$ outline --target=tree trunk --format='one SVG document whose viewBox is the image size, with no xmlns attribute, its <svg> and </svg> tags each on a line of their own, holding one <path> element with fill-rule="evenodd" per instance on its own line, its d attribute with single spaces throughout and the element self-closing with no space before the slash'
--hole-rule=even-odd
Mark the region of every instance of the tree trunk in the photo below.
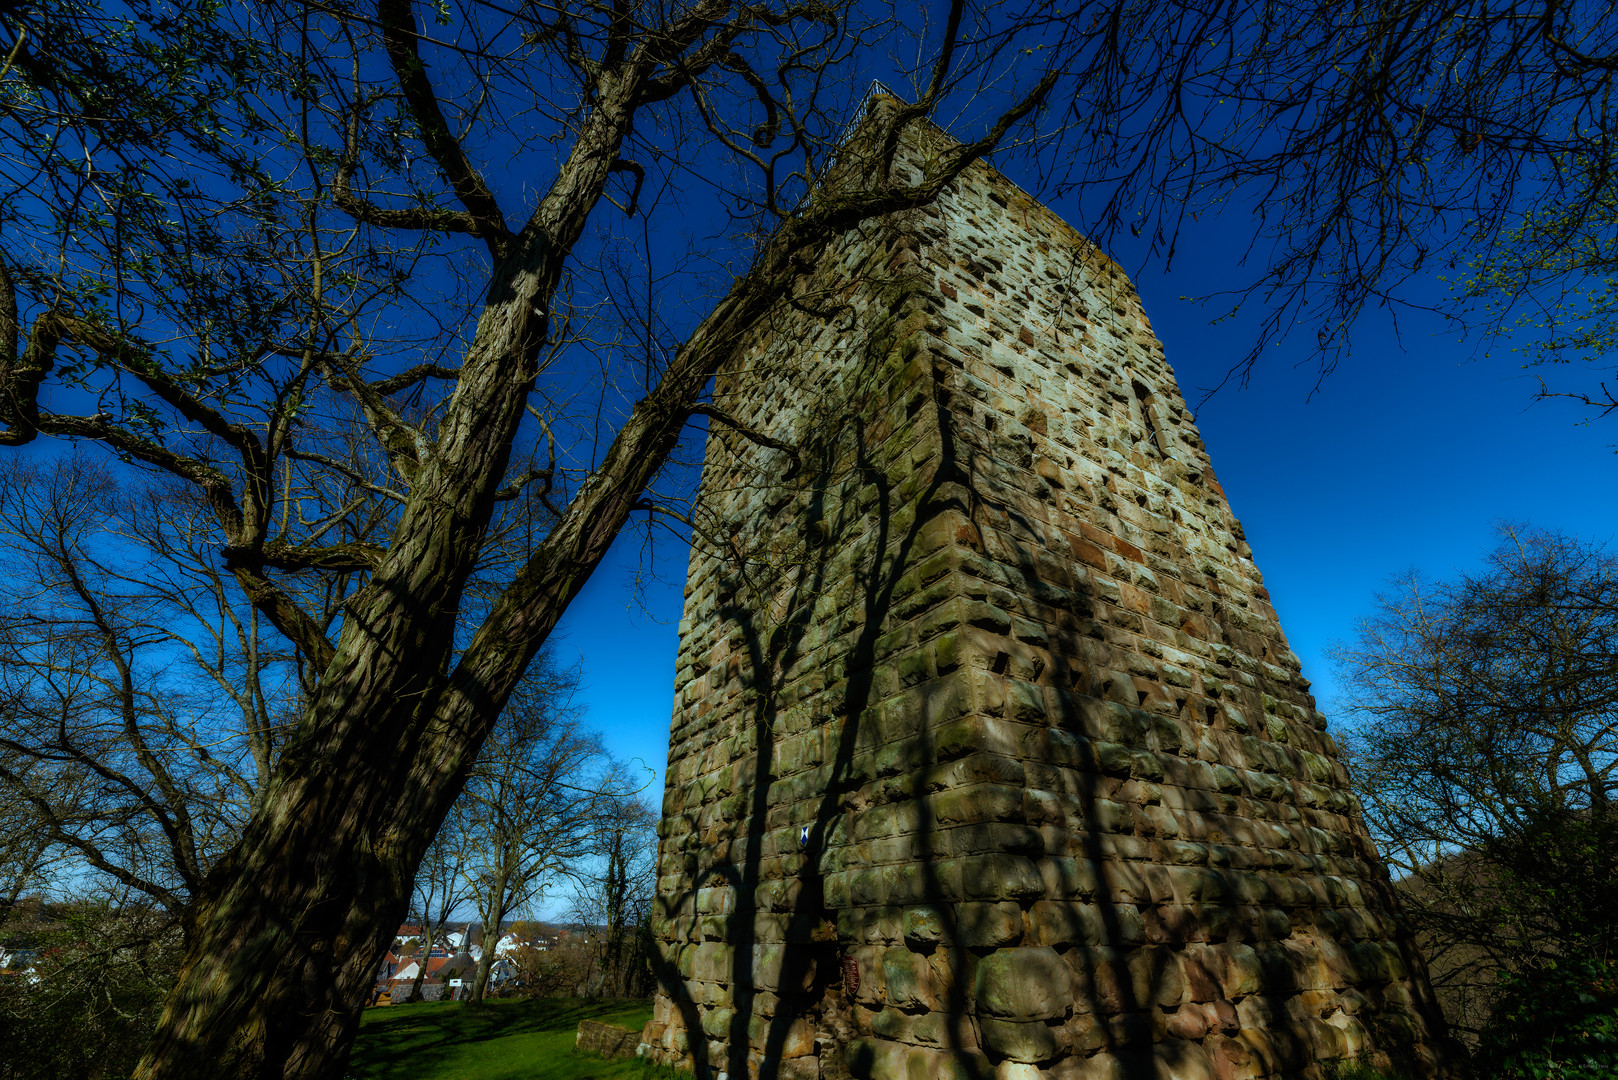
<svg viewBox="0 0 1618 1080">
<path fill-rule="evenodd" d="M 374 977 L 374 966 L 405 914 L 410 882 L 420 850 L 413 837 L 431 836 L 439 821 L 431 805 L 398 807 L 389 778 L 357 768 L 323 771 L 295 793 L 282 791 L 274 803 L 280 828 L 256 830 L 209 878 L 208 888 L 191 910 L 192 945 L 156 1036 L 136 1076 L 184 1078 L 339 1078 Z"/>
<path fill-rule="evenodd" d="M 623 830 L 614 833 L 609 849 L 609 861 L 606 875 L 607 887 L 606 920 L 603 948 L 603 996 L 624 997 L 624 931 L 627 878 L 624 855 L 625 840 Z"/>
<path fill-rule="evenodd" d="M 483 955 L 478 959 L 473 981 L 467 999 L 467 1006 L 472 1007 L 480 1006 L 484 999 L 493 964 L 497 956 L 496 948 L 500 939 L 500 925 L 505 913 L 504 896 L 505 884 L 503 880 L 497 883 L 496 899 L 492 901 L 486 914 L 493 917 L 485 919 Z M 492 936 L 489 928 L 492 924 Z"/>
<path fill-rule="evenodd" d="M 414 1003 L 422 1001 L 422 988 L 427 972 L 428 963 L 435 934 L 424 913 L 423 918 L 423 931 L 418 972 L 413 981 L 412 989 L 407 999 L 407 1003 Z"/>
<path fill-rule="evenodd" d="M 461 592 L 478 556 L 524 406 L 563 260 L 601 190 L 627 121 L 599 110 L 573 152 L 585 164 L 562 177 L 492 271 L 487 301 L 435 448 L 422 464 L 382 562 L 349 606 L 338 643 L 320 656 L 321 682 L 239 842 L 211 869 L 188 914 L 188 945 L 177 983 L 134 1080 L 340 1080 L 375 964 L 405 913 L 416 867 L 465 781 L 468 769 L 526 666 L 606 550 L 646 481 L 612 498 L 575 496 L 589 517 L 558 529 L 564 542 L 589 537 L 561 552 L 543 544 L 541 558 L 563 560 L 538 590 L 522 590 L 518 641 L 508 637 L 511 610 L 498 608 L 477 636 L 501 638 L 504 647 L 469 650 L 458 670 L 448 674 Z"/>
</svg>

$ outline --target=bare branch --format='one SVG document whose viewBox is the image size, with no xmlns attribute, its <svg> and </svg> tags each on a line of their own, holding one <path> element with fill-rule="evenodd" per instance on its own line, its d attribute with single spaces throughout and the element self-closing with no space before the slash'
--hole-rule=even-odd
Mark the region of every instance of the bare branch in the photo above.
<svg viewBox="0 0 1618 1080">
<path fill-rule="evenodd" d="M 511 238 L 498 203 L 465 153 L 441 111 L 437 96 L 418 51 L 412 0 L 378 0 L 378 20 L 382 27 L 388 55 L 400 87 L 416 121 L 427 149 L 448 177 L 456 194 L 493 254 L 498 258 Z"/>
<path fill-rule="evenodd" d="M 790 480 L 802 467 L 803 463 L 801 455 L 795 447 L 765 434 L 739 421 L 724 411 L 710 404 L 699 404 L 692 408 L 691 415 L 698 415 L 710 418 L 737 432 L 756 444 L 780 451 L 788 455 L 792 461 L 792 465 L 782 477 Z"/>
</svg>

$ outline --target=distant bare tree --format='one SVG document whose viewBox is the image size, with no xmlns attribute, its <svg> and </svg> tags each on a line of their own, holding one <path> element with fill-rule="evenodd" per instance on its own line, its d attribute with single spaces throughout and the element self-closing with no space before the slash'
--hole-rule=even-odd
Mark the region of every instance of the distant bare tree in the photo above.
<svg viewBox="0 0 1618 1080">
<path fill-rule="evenodd" d="M 432 947 L 443 938 L 448 922 L 473 896 L 466 863 L 470 850 L 466 835 L 466 814 L 459 806 L 449 814 L 419 864 L 411 896 L 410 917 L 419 921 L 422 931 L 420 942 L 420 963 L 407 1000 L 411 1002 L 420 1001 Z"/>
<path fill-rule="evenodd" d="M 0 923 L 25 894 L 38 894 L 52 879 L 52 871 L 62 856 L 60 845 L 54 839 L 48 822 L 24 793 L 38 784 L 33 774 L 41 766 L 29 756 L 7 753 L 0 755 L 0 772 L 21 777 L 24 783 L 0 785 Z M 4 721 L 0 727 L 12 727 L 12 721 Z"/>
<path fill-rule="evenodd" d="M 1618 666 L 1618 556 L 1561 535 L 1508 526 L 1482 571 L 1443 581 L 1408 578 L 1361 624 L 1358 640 L 1337 652 L 1357 725 L 1345 739 L 1366 817 L 1422 931 L 1438 987 L 1458 1028 L 1475 1036 L 1488 1014 L 1498 971 L 1529 969 L 1571 955 L 1618 956 Z"/>
<path fill-rule="evenodd" d="M 649 963 L 650 933 L 648 925 L 657 884 L 657 813 L 639 797 L 621 799 L 608 808 L 609 817 L 597 831 L 586 870 L 577 877 L 572 908 L 574 919 L 597 935 L 592 957 L 594 970 L 585 981 L 587 990 L 615 997 L 639 997 L 651 993 L 652 979 Z"/>
<path fill-rule="evenodd" d="M 530 909 L 552 888 L 576 875 L 610 820 L 609 811 L 633 791 L 622 771 L 610 760 L 596 735 L 584 729 L 572 700 L 577 681 L 575 672 L 556 669 L 545 659 L 531 671 L 487 743 L 461 797 L 465 819 L 462 860 L 484 933 L 483 949 L 467 1000 L 470 1005 L 480 1005 L 487 991 L 503 921 L 509 914 Z"/>
<path fill-rule="evenodd" d="M 191 492 L 160 483 L 126 488 L 104 464 L 75 454 L 39 464 L 17 460 L 0 463 L 0 568 L 9 587 L 0 599 L 0 689 L 9 719 L 0 733 L 0 803 L 25 816 L 21 842 L 36 868 L 46 847 L 124 890 L 133 890 L 180 922 L 213 861 L 233 842 L 257 805 L 298 692 L 292 658 L 229 576 L 220 572 Z"/>
</svg>

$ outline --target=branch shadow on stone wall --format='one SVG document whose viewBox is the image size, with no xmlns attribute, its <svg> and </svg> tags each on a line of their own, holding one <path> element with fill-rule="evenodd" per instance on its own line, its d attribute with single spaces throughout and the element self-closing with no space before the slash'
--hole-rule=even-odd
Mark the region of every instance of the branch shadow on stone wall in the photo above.
<svg viewBox="0 0 1618 1080">
<path fill-rule="evenodd" d="M 883 645 L 924 537 L 941 522 L 980 523 L 986 515 L 1015 516 L 976 481 L 978 448 L 958 430 L 944 371 L 924 368 L 922 377 L 940 450 L 920 496 L 904 499 L 892 463 L 882 461 L 882 422 L 851 409 L 825 440 L 804 488 L 821 496 L 836 487 L 872 490 L 873 506 L 852 500 L 813 498 L 796 525 L 803 554 L 775 625 L 759 619 L 759 603 L 731 602 L 720 616 L 740 630 L 752 680 L 750 788 L 733 811 L 750 826 L 698 862 L 693 891 L 721 880 L 735 903 L 711 928 L 724 943 L 730 996 L 729 1005 L 693 999 L 684 958 L 663 963 L 660 980 L 684 1021 L 696 1074 L 777 1078 L 904 1075 L 896 1054 L 927 1057 L 947 1076 L 985 1077 L 1000 1060 L 1033 1062 L 1109 1048 L 1119 1051 L 1122 1076 L 1154 1076 L 1152 1006 L 1180 977 L 1175 962 L 1126 961 L 1119 949 L 1141 941 L 1141 917 L 1117 882 L 1095 880 L 1092 869 L 1107 865 L 1100 828 L 1071 829 L 1070 821 L 1100 822 L 1107 801 L 1097 771 L 1079 771 L 1076 758 L 1057 774 L 1028 777 L 1024 746 L 984 745 L 986 726 L 1014 705 L 950 716 L 961 681 L 1005 676 L 1010 660 L 1004 651 L 978 656 L 962 648 L 952 684 L 936 679 L 942 669 L 917 669 L 919 711 L 881 710 L 898 673 L 885 662 Z M 792 777 L 782 775 L 775 740 L 790 728 L 785 695 L 800 663 L 812 653 L 815 601 L 837 581 L 835 539 L 858 527 L 855 518 L 871 520 L 870 555 L 856 571 L 857 610 L 840 699 L 809 717 L 833 730 L 810 794 L 814 810 L 801 820 L 783 820 Z M 1021 792 L 1065 787 L 1069 805 L 1057 825 L 1029 821 Z M 907 824 L 902 837 L 865 838 L 859 819 L 880 806 Z M 863 864 L 872 847 L 888 839 L 909 847 L 909 863 Z M 1064 678 L 1077 694 L 1091 691 L 1084 667 L 1063 657 L 1045 681 Z M 1062 752 L 1062 716 L 1051 716 L 1036 758 Z M 1016 547 L 1030 593 L 1044 586 L 1031 547 Z M 828 897 L 828 876 L 852 869 L 846 893 Z M 964 791 L 943 821 L 936 795 Z M 948 544 L 982 548 L 978 539 L 953 529 Z M 1005 632 L 962 619 L 960 635 Z M 799 851 L 782 853 L 780 838 L 804 831 Z M 1088 613 L 1093 598 L 1074 593 L 1075 614 Z M 852 446 L 853 469 L 839 463 L 838 446 Z M 771 864 L 788 868 L 784 878 L 765 877 Z M 859 974 L 859 993 L 845 982 L 845 972 Z M 1014 807 L 994 796 L 1016 790 Z M 754 582 L 756 595 L 771 595 L 768 583 Z"/>
<path fill-rule="evenodd" d="M 666 950 L 657 974 L 699 1078 L 800 1080 L 927 1075 L 1072 1080 L 1228 1080 L 1292 1074 L 1323 1080 L 1322 1062 L 1351 1056 L 1427 1074 L 1433 1062 L 1377 1058 L 1378 1047 L 1423 1049 L 1437 1016 L 1395 899 L 1354 810 L 1314 706 L 1251 566 L 1241 534 L 1201 455 L 1184 468 L 1154 391 L 1097 346 L 1047 348 L 1000 287 L 1035 265 L 1001 267 L 964 226 L 923 260 L 917 246 L 950 230 L 921 216 L 877 229 L 815 269 L 817 287 L 858 315 L 834 333 L 792 314 L 744 356 L 728 392 L 747 418 L 794 426 L 795 467 L 735 434 L 711 433 L 703 487 L 727 531 L 693 563 L 693 633 L 665 815 Z M 1163 400 L 1179 402 L 1171 373 L 1159 363 Z M 990 189 L 983 207 L 1016 203 Z"/>
</svg>

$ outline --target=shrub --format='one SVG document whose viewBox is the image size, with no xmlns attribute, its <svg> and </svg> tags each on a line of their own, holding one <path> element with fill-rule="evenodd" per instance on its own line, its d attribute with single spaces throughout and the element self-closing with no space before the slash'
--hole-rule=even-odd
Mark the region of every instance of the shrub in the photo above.
<svg viewBox="0 0 1618 1080">
<path fill-rule="evenodd" d="M 148 911 L 116 911 L 98 903 L 50 906 L 29 928 L 27 945 L 37 953 L 32 973 L 9 974 L 0 979 L 0 1028 L 6 1032 L 4 1055 L 0 1055 L 0 1077 L 4 1080 L 55 1080 L 62 1077 L 90 1080 L 127 1076 L 133 1070 L 157 1022 L 166 994 L 174 979 L 178 937 L 170 921 Z"/>
<path fill-rule="evenodd" d="M 1618 1080 L 1618 964 L 1605 957 L 1589 955 L 1563 958 L 1542 968 L 1503 974 L 1501 1000 L 1480 1043 L 1476 1059 L 1498 1080 Z"/>
</svg>

